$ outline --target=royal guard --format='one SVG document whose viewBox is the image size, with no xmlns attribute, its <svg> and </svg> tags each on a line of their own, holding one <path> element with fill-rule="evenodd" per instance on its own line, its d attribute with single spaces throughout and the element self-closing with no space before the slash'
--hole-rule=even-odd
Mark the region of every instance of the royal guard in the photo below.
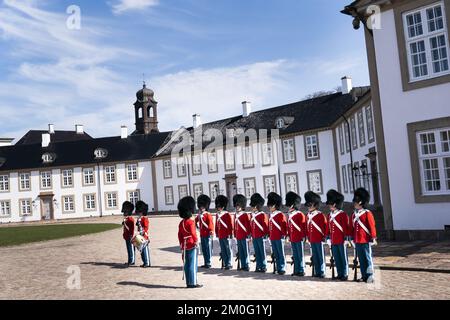
<svg viewBox="0 0 450 320">
<path fill-rule="evenodd" d="M 228 204 L 228 197 L 219 194 L 215 200 L 215 204 L 217 212 L 216 217 L 216 223 L 215 228 L 216 234 L 219 240 L 221 251 L 220 255 L 222 260 L 223 265 L 226 271 L 232 269 L 232 257 L 231 244 L 230 244 L 233 234 L 233 228 L 232 217 L 230 213 L 225 210 Z"/>
<path fill-rule="evenodd" d="M 328 218 L 328 229 L 327 242 L 331 248 L 332 258 L 336 266 L 337 274 L 337 279 L 344 281 L 348 280 L 348 264 L 347 251 L 346 247 L 350 233 L 349 218 L 347 214 L 342 210 L 344 201 L 344 196 L 340 193 L 332 189 L 327 192 L 327 199 L 326 203 L 329 207 L 330 211 Z"/>
<path fill-rule="evenodd" d="M 285 269 L 286 265 L 284 247 L 283 243 L 287 234 L 287 221 L 285 216 L 280 210 L 282 204 L 282 200 L 281 196 L 273 192 L 268 194 L 268 198 L 267 205 L 270 211 L 269 226 L 269 234 L 272 247 L 272 251 L 275 258 L 277 272 L 281 275 L 285 274 Z"/>
<path fill-rule="evenodd" d="M 234 223 L 234 235 L 236 239 L 237 243 L 238 257 L 240 264 L 240 270 L 246 271 L 250 271 L 249 264 L 249 258 L 248 241 L 251 235 L 250 222 L 250 218 L 248 213 L 244 211 L 246 207 L 247 203 L 247 199 L 243 194 L 238 194 L 233 197 L 233 205 L 236 211 Z"/>
<path fill-rule="evenodd" d="M 134 209 L 134 205 L 129 201 L 125 201 L 122 205 L 122 212 L 124 216 L 124 219 L 122 223 L 123 227 L 123 239 L 125 240 L 126 244 L 128 259 L 126 265 L 129 266 L 135 265 L 135 249 L 132 243 L 132 240 L 134 236 L 134 229 L 135 223 L 134 219 L 132 215 Z"/>
<path fill-rule="evenodd" d="M 326 265 L 323 242 L 324 244 L 328 230 L 328 225 L 326 216 L 318 210 L 321 200 L 320 196 L 311 191 L 305 192 L 305 205 L 308 209 L 307 220 L 307 237 L 311 247 L 313 273 L 313 277 L 324 278 L 325 276 Z"/>
<path fill-rule="evenodd" d="M 136 206 L 136 212 L 139 216 L 136 224 L 138 227 L 138 231 L 141 236 L 143 236 L 146 241 L 146 245 L 142 249 L 141 256 L 143 263 L 140 267 L 147 268 L 151 266 L 150 258 L 149 241 L 149 227 L 148 210 L 148 206 L 145 202 L 141 201 L 137 201 Z"/>
<path fill-rule="evenodd" d="M 251 196 L 250 202 L 250 206 L 252 209 L 252 214 L 251 218 L 250 225 L 252 240 L 254 248 L 256 261 L 256 268 L 255 272 L 259 272 L 263 273 L 267 271 L 267 265 L 265 243 L 264 243 L 267 238 L 269 233 L 268 226 L 268 219 L 266 213 L 262 211 L 265 201 L 263 197 L 258 193 L 256 193 Z"/>
<path fill-rule="evenodd" d="M 352 244 L 354 244 L 355 250 L 359 261 L 362 278 L 357 281 L 363 282 L 372 283 L 374 280 L 373 275 L 374 271 L 371 245 L 372 246 L 377 244 L 376 226 L 373 214 L 370 210 L 366 209 L 370 199 L 369 192 L 363 188 L 359 188 L 354 193 L 353 203 L 355 211 L 352 216 L 351 227 Z"/>
<path fill-rule="evenodd" d="M 306 218 L 304 214 L 299 209 L 301 205 L 301 197 L 297 194 L 293 192 L 287 192 L 285 199 L 286 207 L 288 207 L 288 236 L 291 243 L 293 258 L 294 265 L 294 269 L 293 276 L 305 276 L 304 247 L 304 243 L 306 236 Z"/>
<path fill-rule="evenodd" d="M 197 204 L 199 211 L 198 215 L 195 219 L 198 229 L 199 227 L 200 232 L 201 246 L 204 259 L 204 265 L 200 268 L 211 268 L 211 263 L 212 249 L 211 242 L 213 241 L 214 229 L 214 224 L 212 215 L 209 211 L 211 200 L 207 195 L 200 195 L 197 199 Z"/>
<path fill-rule="evenodd" d="M 179 225 L 178 237 L 183 256 L 183 276 L 186 280 L 187 288 L 198 288 L 203 286 L 198 284 L 197 279 L 198 253 L 198 237 L 197 237 L 195 220 L 193 217 L 195 210 L 195 200 L 191 197 L 185 197 L 178 202 L 178 208 L 179 216 L 183 219 Z"/>
</svg>

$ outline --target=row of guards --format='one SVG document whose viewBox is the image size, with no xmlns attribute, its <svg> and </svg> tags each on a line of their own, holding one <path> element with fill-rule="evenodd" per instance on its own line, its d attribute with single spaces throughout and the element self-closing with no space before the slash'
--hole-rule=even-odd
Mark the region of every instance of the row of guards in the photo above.
<svg viewBox="0 0 450 320">
<path fill-rule="evenodd" d="M 178 212 L 182 220 L 179 225 L 178 237 L 182 252 L 183 274 L 188 288 L 202 287 L 197 280 L 198 256 L 200 246 L 204 261 L 202 268 L 212 268 L 211 260 L 214 250 L 214 242 L 219 240 L 221 268 L 225 270 L 233 269 L 233 250 L 236 254 L 237 270 L 250 272 L 250 256 L 255 258 L 251 261 L 256 263 L 255 272 L 263 273 L 267 272 L 267 263 L 273 264 L 273 274 L 285 275 L 287 262 L 293 266 L 293 276 L 305 277 L 305 265 L 311 265 L 312 277 L 325 278 L 327 264 L 324 243 L 330 247 L 330 266 L 332 270 L 332 280 L 347 281 L 349 276 L 349 266 L 346 247 L 353 247 L 354 251 L 353 269 L 355 281 L 370 283 L 374 281 L 374 272 L 372 251 L 371 247 L 377 244 L 374 214 L 367 208 L 370 198 L 368 191 L 360 187 L 354 193 L 353 203 L 354 211 L 350 218 L 343 210 L 344 196 L 335 190 L 328 191 L 326 203 L 331 212 L 327 215 L 318 210 L 321 203 L 321 197 L 310 190 L 304 195 L 307 214 L 300 211 L 301 197 L 292 191 L 285 196 L 285 205 L 289 211 L 285 213 L 280 211 L 282 204 L 281 196 L 273 192 L 268 195 L 267 202 L 268 213 L 261 211 L 266 201 L 259 193 L 253 194 L 250 199 L 251 212 L 245 212 L 247 205 L 247 197 L 239 194 L 233 197 L 234 214 L 225 210 L 229 201 L 227 197 L 220 195 L 215 199 L 216 217 L 209 212 L 211 200 L 207 195 L 200 195 L 197 200 L 197 209 L 195 199 L 187 196 L 178 202 Z M 310 263 L 305 263 L 305 244 L 309 245 Z M 286 252 L 289 248 L 293 257 L 290 263 L 286 259 Z M 271 260 L 267 261 L 266 247 L 269 247 Z M 356 277 L 359 266 L 361 278 Z M 200 230 L 200 242 L 197 234 Z"/>
</svg>

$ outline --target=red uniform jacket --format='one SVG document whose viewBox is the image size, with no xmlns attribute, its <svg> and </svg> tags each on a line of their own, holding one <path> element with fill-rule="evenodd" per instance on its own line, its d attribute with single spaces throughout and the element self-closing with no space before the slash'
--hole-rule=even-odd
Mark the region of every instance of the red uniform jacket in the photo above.
<svg viewBox="0 0 450 320">
<path fill-rule="evenodd" d="M 203 237 L 207 237 L 214 234 L 214 224 L 212 215 L 208 212 L 207 211 L 203 211 L 203 212 L 198 214 L 195 219 L 195 221 L 198 226 L 200 230 L 200 236 Z"/>
<path fill-rule="evenodd" d="M 319 243 L 324 241 L 326 236 L 328 233 L 328 225 L 326 216 L 321 212 L 316 210 L 307 214 L 307 233 L 308 239 L 310 243 Z"/>
<path fill-rule="evenodd" d="M 304 214 L 300 211 L 295 210 L 289 213 L 288 224 L 288 234 L 291 242 L 295 243 L 303 241 L 306 236 L 306 218 Z"/>
<path fill-rule="evenodd" d="M 178 237 L 181 249 L 191 250 L 192 249 L 196 246 L 198 239 L 196 232 L 195 220 L 191 219 L 184 219 L 179 223 L 179 228 Z"/>
<path fill-rule="evenodd" d="M 224 239 L 233 235 L 233 226 L 231 214 L 225 211 L 221 212 L 218 212 L 216 216 L 216 225 L 215 227 L 216 233 L 219 239 Z"/>
<path fill-rule="evenodd" d="M 329 228 L 327 236 L 330 238 L 332 245 L 341 245 L 346 241 L 346 237 L 350 236 L 350 232 L 349 217 L 344 211 L 340 210 L 336 210 L 335 212 L 331 212 L 328 217 Z"/>
<path fill-rule="evenodd" d="M 269 228 L 270 240 L 279 240 L 287 235 L 287 221 L 285 216 L 282 212 L 278 211 L 276 211 L 271 214 L 269 221 Z"/>
<path fill-rule="evenodd" d="M 127 217 L 123 219 L 123 239 L 126 240 L 130 240 L 132 239 L 134 235 L 134 231 L 135 223 L 134 218 L 130 216 Z"/>
<path fill-rule="evenodd" d="M 147 240 L 149 239 L 149 221 L 148 217 L 144 216 L 142 217 L 139 218 L 139 219 L 142 229 L 142 233 L 143 237 Z"/>
<path fill-rule="evenodd" d="M 359 244 L 366 243 L 370 242 L 377 237 L 376 233 L 376 229 L 375 222 L 372 212 L 369 210 L 363 209 L 356 213 L 353 213 L 352 217 L 351 226 L 351 235 L 353 238 L 354 242 Z"/>
<path fill-rule="evenodd" d="M 263 212 L 253 213 L 250 224 L 251 226 L 251 234 L 253 239 L 261 238 L 264 237 L 269 234 L 268 221 L 267 215 Z"/>
<path fill-rule="evenodd" d="M 242 240 L 247 238 L 247 237 L 251 235 L 250 218 L 249 214 L 245 212 L 241 212 L 236 214 L 235 218 L 234 231 L 235 238 L 238 240 Z"/>
</svg>

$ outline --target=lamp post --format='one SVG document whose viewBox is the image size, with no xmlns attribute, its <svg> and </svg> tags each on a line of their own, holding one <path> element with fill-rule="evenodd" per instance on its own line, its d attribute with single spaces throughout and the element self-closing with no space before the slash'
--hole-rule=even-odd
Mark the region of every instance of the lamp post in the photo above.
<svg viewBox="0 0 450 320">
<path fill-rule="evenodd" d="M 104 216 L 103 215 L 103 208 L 102 199 L 101 192 L 102 194 L 101 185 L 100 164 L 104 158 L 105 159 L 108 155 L 108 151 L 106 149 L 102 148 L 98 148 L 94 150 L 94 157 L 96 161 L 97 165 L 97 176 L 98 196 L 99 209 L 100 217 Z"/>
</svg>

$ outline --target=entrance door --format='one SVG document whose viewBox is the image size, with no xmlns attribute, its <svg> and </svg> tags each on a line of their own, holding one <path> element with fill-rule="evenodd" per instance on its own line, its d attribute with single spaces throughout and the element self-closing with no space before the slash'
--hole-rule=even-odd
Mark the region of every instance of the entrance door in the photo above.
<svg viewBox="0 0 450 320">
<path fill-rule="evenodd" d="M 44 220 L 52 220 L 53 218 L 53 202 L 52 197 L 42 197 L 41 200 L 41 219 Z"/>
<path fill-rule="evenodd" d="M 229 200 L 229 207 L 232 207 L 232 200 L 235 194 L 236 196 L 237 192 L 237 186 L 236 184 L 237 178 L 234 174 L 233 176 L 227 176 L 225 177 L 226 187 L 226 193 L 227 197 Z"/>
</svg>

